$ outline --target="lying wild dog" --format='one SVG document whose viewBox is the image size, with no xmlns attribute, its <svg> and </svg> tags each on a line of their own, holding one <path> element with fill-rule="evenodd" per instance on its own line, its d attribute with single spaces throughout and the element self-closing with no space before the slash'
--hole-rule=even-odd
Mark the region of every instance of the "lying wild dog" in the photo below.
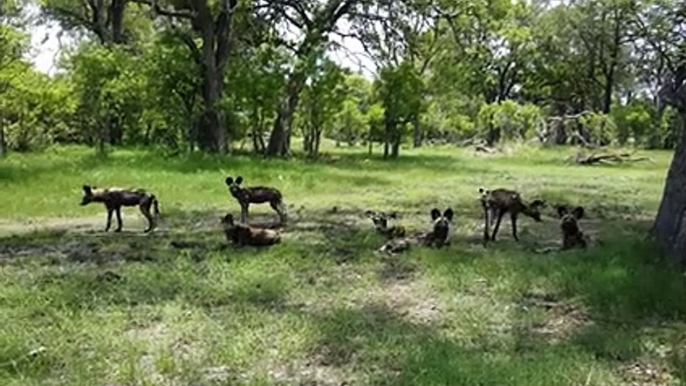
<svg viewBox="0 0 686 386">
<path fill-rule="evenodd" d="M 435 246 L 438 248 L 450 244 L 449 240 L 451 225 L 453 219 L 454 213 L 451 208 L 446 209 L 442 216 L 439 209 L 433 208 L 430 213 L 433 222 L 432 231 L 414 236 L 391 239 L 382 246 L 379 251 L 391 254 L 403 252 L 410 249 L 412 245 L 418 244 L 426 246 Z"/>
<path fill-rule="evenodd" d="M 537 222 L 541 222 L 541 217 L 540 208 L 545 206 L 545 202 L 541 200 L 536 200 L 528 204 L 524 203 L 519 193 L 513 190 L 497 189 L 489 191 L 480 187 L 479 191 L 481 195 L 480 199 L 485 215 L 484 241 L 489 241 L 489 231 L 494 219 L 496 220 L 492 235 L 490 236 L 490 240 L 495 241 L 496 237 L 502 218 L 506 213 L 510 212 L 513 236 L 516 241 L 519 241 L 517 234 L 517 217 L 521 213 L 532 218 Z"/>
<path fill-rule="evenodd" d="M 557 212 L 561 219 L 561 228 L 563 239 L 563 244 L 562 249 L 564 250 L 577 247 L 581 248 L 585 248 L 587 244 L 586 240 L 578 225 L 578 221 L 584 216 L 585 212 L 583 207 L 579 206 L 575 208 L 570 212 L 567 207 L 563 205 L 559 205 L 557 208 Z"/>
<path fill-rule="evenodd" d="M 378 251 L 381 252 L 391 254 L 401 253 L 410 249 L 413 244 L 420 242 L 419 237 L 409 237 L 403 238 L 392 239 L 386 242 Z"/>
<path fill-rule="evenodd" d="M 99 202 L 104 204 L 108 212 L 107 223 L 105 231 L 110 230 L 112 215 L 116 211 L 118 226 L 114 232 L 120 232 L 122 227 L 122 222 L 120 210 L 122 206 L 138 206 L 141 212 L 148 222 L 148 226 L 144 232 L 150 232 L 155 226 L 154 219 L 150 211 L 151 207 L 154 206 L 155 216 L 160 216 L 159 203 L 155 196 L 142 189 L 133 189 L 111 188 L 100 189 L 86 185 L 83 188 L 84 195 L 80 204 L 84 206 L 92 202 Z"/>
<path fill-rule="evenodd" d="M 241 207 L 241 222 L 247 223 L 248 209 L 250 204 L 256 204 L 269 203 L 272 208 L 278 213 L 282 224 L 286 221 L 286 209 L 283 203 L 282 195 L 280 191 L 274 188 L 258 186 L 259 187 L 249 187 L 245 188 L 240 186 L 243 180 L 242 176 L 238 176 L 235 180 L 231 177 L 227 177 L 225 181 L 231 194 L 239 203 Z"/>
<path fill-rule="evenodd" d="M 235 223 L 232 214 L 228 214 L 221 219 L 221 223 L 227 240 L 238 246 L 250 245 L 253 246 L 264 246 L 273 245 L 279 243 L 281 239 L 279 232 L 274 230 L 261 228 L 251 227 L 241 223 Z"/>
<path fill-rule="evenodd" d="M 382 212 L 378 212 L 369 210 L 364 214 L 371 219 L 374 225 L 377 232 L 383 236 L 389 239 L 398 238 L 404 237 L 406 232 L 405 228 L 401 225 L 395 225 L 388 227 L 388 219 L 397 219 L 397 214 L 394 212 L 387 214 Z"/>
<path fill-rule="evenodd" d="M 433 227 L 432 231 L 426 234 L 423 239 L 424 245 L 430 246 L 434 245 L 438 248 L 440 248 L 444 245 L 450 245 L 449 236 L 450 236 L 451 224 L 453 219 L 454 213 L 451 208 L 447 208 L 441 216 L 440 209 L 433 208 L 430 213 L 433 223 Z"/>
</svg>

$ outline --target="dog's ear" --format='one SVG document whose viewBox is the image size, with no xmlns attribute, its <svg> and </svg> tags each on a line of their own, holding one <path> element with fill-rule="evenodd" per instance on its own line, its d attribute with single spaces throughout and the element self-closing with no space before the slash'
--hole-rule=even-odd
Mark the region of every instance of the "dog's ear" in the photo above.
<svg viewBox="0 0 686 386">
<path fill-rule="evenodd" d="M 440 211 L 439 209 L 435 208 L 433 208 L 430 213 L 432 220 L 434 220 L 434 221 L 440 217 L 441 216 Z"/>
<path fill-rule="evenodd" d="M 231 186 L 233 183 L 234 182 L 232 177 L 226 177 L 225 181 L 226 185 Z"/>
<path fill-rule="evenodd" d="M 236 186 L 237 185 L 240 185 L 242 183 L 243 179 L 241 176 L 238 176 L 235 181 Z"/>
<path fill-rule="evenodd" d="M 479 193 L 482 194 L 485 192 L 484 188 L 479 188 Z"/>
<path fill-rule="evenodd" d="M 584 208 L 582 206 L 578 206 L 572 210 L 572 213 L 576 219 L 580 219 L 584 216 L 585 212 Z"/>
<path fill-rule="evenodd" d="M 83 185 L 82 188 L 84 192 L 85 193 L 89 195 L 92 193 L 92 189 L 91 187 L 87 185 Z"/>
<path fill-rule="evenodd" d="M 557 207 L 556 205 L 557 214 L 558 212 L 559 217 L 561 217 L 565 216 L 568 212 L 568 210 L 566 206 L 562 205 L 558 205 Z"/>
<path fill-rule="evenodd" d="M 444 212 L 443 216 L 449 220 L 450 221 L 454 220 L 453 219 L 454 213 L 452 209 L 453 208 L 447 208 Z"/>
<path fill-rule="evenodd" d="M 393 219 L 397 219 L 397 212 L 393 211 L 395 212 L 391 212 L 387 214 L 387 217 Z"/>
</svg>

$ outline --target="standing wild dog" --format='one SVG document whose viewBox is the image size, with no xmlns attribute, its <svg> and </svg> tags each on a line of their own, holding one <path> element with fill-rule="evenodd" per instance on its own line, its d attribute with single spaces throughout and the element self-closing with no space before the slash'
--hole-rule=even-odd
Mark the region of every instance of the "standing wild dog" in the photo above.
<svg viewBox="0 0 686 386">
<path fill-rule="evenodd" d="M 521 213 L 532 218 L 537 222 L 541 222 L 540 208 L 544 206 L 545 202 L 541 200 L 536 200 L 528 204 L 524 203 L 519 193 L 513 190 L 499 189 L 489 191 L 480 188 L 481 197 L 480 199 L 485 215 L 484 241 L 489 241 L 489 230 L 495 218 L 496 222 L 490 240 L 496 241 L 496 237 L 502 218 L 506 213 L 510 212 L 513 236 L 516 241 L 519 241 L 517 234 L 517 217 Z"/>
<path fill-rule="evenodd" d="M 155 226 L 154 219 L 150 211 L 151 207 L 154 206 L 155 216 L 159 216 L 159 203 L 155 196 L 142 189 L 132 189 L 110 188 L 100 189 L 86 185 L 83 185 L 83 191 L 84 195 L 80 205 L 84 206 L 92 202 L 99 202 L 104 204 L 108 212 L 107 223 L 105 231 L 109 230 L 111 225 L 112 215 L 116 211 L 118 226 L 114 232 L 120 232 L 122 227 L 122 222 L 120 210 L 122 206 L 138 206 L 141 212 L 148 222 L 148 226 L 144 232 L 150 232 Z"/>
<path fill-rule="evenodd" d="M 241 222 L 247 223 L 249 204 L 256 204 L 269 203 L 272 208 L 278 213 L 282 224 L 286 221 L 286 211 L 281 192 L 275 188 L 258 186 L 259 187 L 249 187 L 245 188 L 240 186 L 243 180 L 242 176 L 237 176 L 235 180 L 229 176 L 225 181 L 231 194 L 239 203 L 241 207 Z"/>
<path fill-rule="evenodd" d="M 388 226 L 388 219 L 397 219 L 397 214 L 394 212 L 387 214 L 382 212 L 378 212 L 369 210 L 365 214 L 371 219 L 378 233 L 385 237 L 389 239 L 404 237 L 406 232 L 404 227 L 402 225 L 398 225 Z"/>
<path fill-rule="evenodd" d="M 578 225 L 578 220 L 582 218 L 585 212 L 583 207 L 579 206 L 575 208 L 570 212 L 566 206 L 559 205 L 561 206 L 557 206 L 557 212 L 561 219 L 561 228 L 563 239 L 563 243 L 562 250 L 578 247 L 585 248 L 587 244 L 583 234 Z"/>
<path fill-rule="evenodd" d="M 280 234 L 275 230 L 251 227 L 241 223 L 235 224 L 232 214 L 228 214 L 220 219 L 224 232 L 228 241 L 232 242 L 234 245 L 239 246 L 249 245 L 254 246 L 264 246 L 276 244 L 280 242 Z"/>
</svg>

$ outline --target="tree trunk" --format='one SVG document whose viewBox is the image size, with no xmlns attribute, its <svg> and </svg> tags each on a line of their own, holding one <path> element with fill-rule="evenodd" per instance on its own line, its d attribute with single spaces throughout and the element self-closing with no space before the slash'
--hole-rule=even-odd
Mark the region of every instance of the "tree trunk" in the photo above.
<svg viewBox="0 0 686 386">
<path fill-rule="evenodd" d="M 289 80 L 287 87 L 287 93 L 280 104 L 279 108 L 269 140 L 266 151 L 266 155 L 272 157 L 282 157 L 287 155 L 289 151 L 290 137 L 289 139 L 293 115 L 299 101 L 301 91 L 305 83 L 306 77 L 303 72 L 296 72 Z"/>
<path fill-rule="evenodd" d="M 107 122 L 103 124 L 101 124 L 101 128 L 102 128 L 97 139 L 98 143 L 97 152 L 100 155 L 105 155 L 106 153 L 106 145 L 109 134 L 109 127 L 110 123 L 108 119 Z"/>
<path fill-rule="evenodd" d="M 227 150 L 227 131 L 224 113 L 218 109 L 218 104 L 223 93 L 223 75 L 217 66 L 215 60 L 213 31 L 209 27 L 203 42 L 203 111 L 200 122 L 199 131 L 199 146 L 201 150 L 209 152 L 217 152 L 221 154 L 225 154 Z"/>
<path fill-rule="evenodd" d="M 4 121 L 3 117 L 0 116 L 0 157 L 4 156 L 6 154 L 5 137 L 4 125 Z"/>
<path fill-rule="evenodd" d="M 392 130 L 392 124 L 390 121 L 386 120 L 385 124 L 384 141 L 384 147 L 383 158 L 388 158 L 390 154 L 390 146 L 391 138 L 390 138 Z"/>
<path fill-rule="evenodd" d="M 415 116 L 412 120 L 414 137 L 414 147 L 417 148 L 422 146 L 422 136 L 420 124 L 419 116 Z"/>
<path fill-rule="evenodd" d="M 616 66 L 612 65 L 608 72 L 606 76 L 604 88 L 603 103 L 602 113 L 607 114 L 611 113 L 612 101 L 612 95 L 614 87 L 614 79 L 615 67 Z"/>
<path fill-rule="evenodd" d="M 191 8 L 176 12 L 161 9 L 156 4 L 153 9 L 159 14 L 174 17 L 180 17 L 190 20 L 193 31 L 201 36 L 202 48 L 198 48 L 192 35 L 179 34 L 182 41 L 188 46 L 194 59 L 201 66 L 203 110 L 199 119 L 197 138 L 198 146 L 201 150 L 225 154 L 227 150 L 228 135 L 224 113 L 219 109 L 218 103 L 221 99 L 224 89 L 223 71 L 229 57 L 232 37 L 233 11 L 237 5 L 237 0 L 222 1 L 217 4 L 219 11 L 217 17 L 213 18 L 209 0 L 194 0 L 187 5 Z"/>
<path fill-rule="evenodd" d="M 322 129 L 317 129 L 314 135 L 314 145 L 313 147 L 314 155 L 316 158 L 319 154 L 319 150 L 320 148 Z"/>
<path fill-rule="evenodd" d="M 312 150 L 313 140 L 311 133 L 311 128 L 307 125 L 303 133 L 303 150 L 306 154 L 307 155 L 311 155 Z"/>
<path fill-rule="evenodd" d="M 682 114 L 682 128 L 679 141 L 674 154 L 667 177 L 661 202 L 655 222 L 652 231 L 653 235 L 669 249 L 673 256 L 681 262 L 686 262 L 686 137 L 684 134 L 686 130 L 686 114 Z"/>
<path fill-rule="evenodd" d="M 398 132 L 397 131 L 397 127 L 395 132 L 394 132 L 391 151 L 391 158 L 398 158 L 401 139 L 400 133 Z"/>
<path fill-rule="evenodd" d="M 658 105 L 656 102 L 657 110 L 653 117 L 650 129 L 649 141 L 648 146 L 649 149 L 657 149 L 660 145 L 660 132 L 663 115 L 665 110 L 664 106 Z"/>
<path fill-rule="evenodd" d="M 109 17 L 111 25 L 112 39 L 114 44 L 122 44 L 126 43 L 126 37 L 124 33 L 124 29 L 123 24 L 124 14 L 127 4 L 127 0 L 112 0 L 111 5 L 109 11 Z"/>
</svg>

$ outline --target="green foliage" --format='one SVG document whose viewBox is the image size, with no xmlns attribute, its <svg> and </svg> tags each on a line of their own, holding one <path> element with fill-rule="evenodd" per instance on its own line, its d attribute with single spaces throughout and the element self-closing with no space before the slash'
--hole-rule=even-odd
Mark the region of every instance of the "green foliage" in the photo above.
<svg viewBox="0 0 686 386">
<path fill-rule="evenodd" d="M 375 91 L 378 99 L 384 107 L 386 121 L 398 124 L 403 124 L 409 122 L 414 116 L 418 115 L 422 107 L 422 99 L 423 83 L 410 62 L 405 62 L 397 67 L 387 67 L 380 70 L 379 77 L 375 85 Z"/>
<path fill-rule="evenodd" d="M 345 76 L 341 69 L 331 60 L 323 59 L 309 78 L 309 83 L 303 91 L 303 99 L 301 105 L 302 115 L 304 119 L 303 125 L 304 149 L 307 154 L 314 155 L 318 154 L 321 134 L 325 127 L 333 125 L 335 120 L 340 122 L 340 118 L 334 116 L 345 107 L 346 89 L 344 83 Z M 350 129 L 345 122 L 342 128 L 338 127 L 334 128 L 336 135 L 345 135 L 344 132 Z M 352 100 L 354 110 L 359 113 L 357 104 Z"/>
<path fill-rule="evenodd" d="M 424 139 L 457 142 L 480 136 L 491 142 L 526 139 L 549 117 L 585 116 L 579 127 L 570 130 L 597 144 L 673 145 L 675 136 L 673 127 L 663 128 L 658 121 L 676 123 L 656 116 L 654 101 L 658 89 L 669 77 L 682 49 L 677 0 L 583 0 L 564 5 L 496 0 L 413 2 L 378 5 L 392 16 L 388 24 L 363 17 L 374 9 L 366 3 L 355 3 L 353 35 L 360 35 L 380 69 L 373 83 L 326 60 L 334 42 L 319 41 L 313 29 L 300 47 L 287 43 L 280 27 L 284 17 L 298 26 L 307 19 L 302 11 L 319 20 L 327 14 L 312 11 L 325 4 L 306 3 L 295 13 L 292 4 L 267 4 L 254 9 L 241 1 L 233 16 L 228 61 L 218 61 L 218 45 L 207 41 L 214 54 L 203 56 L 202 23 L 182 17 L 162 18 L 145 4 L 128 1 L 81 2 L 73 0 L 40 0 L 44 14 L 81 38 L 79 48 L 66 55 L 65 76 L 54 93 L 72 90 L 78 102 L 74 112 L 46 108 L 40 121 L 50 121 L 57 134 L 43 137 L 46 142 L 76 141 L 81 143 L 162 145 L 178 150 L 193 150 L 206 138 L 208 122 L 200 119 L 205 109 L 220 109 L 227 127 L 229 140 L 241 147 L 250 138 L 255 152 L 264 153 L 266 137 L 287 100 L 296 105 L 291 137 L 303 132 L 305 152 L 316 153 L 313 139 L 323 135 L 352 143 L 364 137 L 383 142 L 395 156 L 408 132 L 413 129 L 417 146 Z M 9 23 L 0 23 L 0 86 L 9 84 L 10 74 L 32 78 L 21 58 L 28 47 L 27 37 Z M 221 3 L 166 1 L 159 4 L 161 13 L 181 14 L 209 3 L 208 13 L 190 12 L 216 24 Z M 216 100 L 203 83 L 218 63 L 226 64 Z M 9 126 L 16 132 L 18 111 L 33 105 L 29 93 L 23 102 L 16 101 Z M 121 38 L 116 39 L 115 4 L 123 4 Z M 20 2 L 3 2 L 5 21 Z M 323 23 L 317 27 L 334 28 Z M 203 104 L 206 97 L 214 102 Z"/>
<path fill-rule="evenodd" d="M 260 44 L 259 46 L 243 50 L 228 70 L 226 82 L 228 86 L 227 97 L 233 100 L 236 107 L 236 113 L 243 117 L 239 124 L 239 128 L 234 128 L 234 137 L 241 139 L 237 132 L 245 133 L 249 131 L 254 141 L 255 152 L 261 153 L 264 149 L 262 138 L 272 123 L 280 101 L 280 95 L 279 91 L 284 89 L 286 82 L 286 67 L 289 59 L 281 49 L 268 44 Z"/>
<path fill-rule="evenodd" d="M 583 131 L 587 134 L 587 140 L 594 144 L 601 145 L 609 145 L 617 135 L 617 125 L 610 115 L 599 113 L 590 113 L 583 116 L 579 119 Z"/>
<path fill-rule="evenodd" d="M 655 109 L 646 100 L 634 100 L 630 104 L 616 107 L 612 112 L 611 116 L 616 125 L 617 131 L 617 140 L 620 145 L 625 145 L 628 141 L 633 143 L 646 145 L 650 133 L 654 115 L 656 114 Z"/>
<path fill-rule="evenodd" d="M 127 54 L 123 47 L 106 47 L 94 45 L 83 45 L 71 58 L 69 65 L 75 92 L 78 100 L 77 117 L 83 137 L 91 144 L 98 144 L 101 152 L 106 142 L 114 145 L 126 143 L 128 139 L 140 139 L 140 120 L 145 104 L 144 98 L 145 84 L 144 72 L 140 70 L 142 63 L 140 59 Z"/>
<path fill-rule="evenodd" d="M 542 117 L 540 109 L 536 106 L 531 104 L 522 105 L 510 100 L 501 103 L 485 104 L 483 105 L 477 116 L 476 125 L 480 135 L 492 144 L 501 140 L 524 140 L 533 136 L 537 127 L 542 124 Z"/>
<path fill-rule="evenodd" d="M 144 79 L 146 83 L 143 91 L 145 99 L 142 120 L 152 127 L 146 140 L 165 144 L 173 148 L 178 148 L 184 145 L 192 147 L 196 141 L 194 129 L 200 114 L 200 102 L 201 80 L 199 74 L 200 70 L 186 47 L 180 46 L 175 36 L 170 33 L 164 33 L 157 36 L 153 43 L 148 46 L 144 58 Z"/>
</svg>

